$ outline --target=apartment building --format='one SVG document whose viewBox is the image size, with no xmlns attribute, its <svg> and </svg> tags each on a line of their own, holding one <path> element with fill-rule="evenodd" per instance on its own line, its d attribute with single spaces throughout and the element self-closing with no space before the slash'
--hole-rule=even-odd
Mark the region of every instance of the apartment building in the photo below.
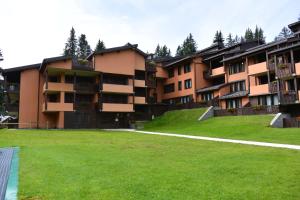
<svg viewBox="0 0 300 200">
<path fill-rule="evenodd" d="M 127 44 L 120 47 L 112 48 L 93 53 L 85 60 L 80 61 L 64 56 L 44 59 L 42 63 L 38 64 L 8 69 L 4 70 L 6 93 L 6 107 L 10 114 L 18 117 L 19 128 L 94 128 L 117 127 L 128 127 L 131 120 L 134 120 L 134 113 L 145 110 L 153 98 L 153 93 L 155 70 L 146 64 L 145 59 L 147 55 L 136 46 L 138 45 Z"/>
<path fill-rule="evenodd" d="M 155 58 L 138 49 L 136 45 L 128 44 L 118 47 L 106 49 L 92 54 L 85 60 L 78 60 L 63 56 L 44 59 L 41 63 L 4 70 L 5 82 L 5 106 L 10 115 L 16 116 L 20 128 L 97 128 L 128 127 L 135 120 L 149 119 L 149 116 L 158 115 L 154 110 L 179 104 L 199 104 L 207 106 L 212 105 L 221 109 L 228 109 L 279 105 L 282 112 L 288 113 L 295 117 L 300 117 L 300 22 L 288 25 L 295 35 L 282 40 L 265 44 L 260 41 L 243 42 L 226 48 L 220 44 L 214 44 L 191 55 L 160 58 Z"/>
</svg>

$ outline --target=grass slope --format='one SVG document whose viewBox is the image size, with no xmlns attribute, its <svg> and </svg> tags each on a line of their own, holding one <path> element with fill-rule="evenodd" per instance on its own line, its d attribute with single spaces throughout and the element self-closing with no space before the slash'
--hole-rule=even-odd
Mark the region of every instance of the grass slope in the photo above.
<svg viewBox="0 0 300 200">
<path fill-rule="evenodd" d="M 67 131 L 21 130 L 0 130 L 0 147 L 11 146 L 20 146 L 20 172 L 19 199 L 25 200 L 53 199 L 57 200 L 98 199 L 108 200 L 115 199 L 177 200 L 204 199 L 242 199 L 257 200 L 264 199 L 283 200 L 300 199 L 300 151 L 259 147 L 176 138 L 130 133 L 95 131 Z"/>
<path fill-rule="evenodd" d="M 281 143 L 296 144 L 300 144 L 300 129 L 296 128 L 281 129 L 268 127 L 270 122 L 274 116 L 272 115 L 262 115 L 240 116 L 218 117 L 212 118 L 201 122 L 197 120 L 205 111 L 205 109 L 191 109 L 189 110 L 181 110 L 168 112 L 152 121 L 145 124 L 145 130 L 175 133 L 196 135 L 226 138 L 234 139 L 251 140 Z"/>
</svg>

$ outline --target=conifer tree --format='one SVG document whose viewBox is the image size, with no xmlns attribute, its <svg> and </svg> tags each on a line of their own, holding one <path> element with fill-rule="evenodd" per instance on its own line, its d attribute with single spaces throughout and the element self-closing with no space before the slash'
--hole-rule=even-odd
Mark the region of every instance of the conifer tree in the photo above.
<svg viewBox="0 0 300 200">
<path fill-rule="evenodd" d="M 254 40 L 254 36 L 252 30 L 249 28 L 247 28 L 245 34 L 244 38 L 246 42 L 249 41 L 253 41 Z"/>
<path fill-rule="evenodd" d="M 281 31 L 277 37 L 275 37 L 275 41 L 281 40 L 289 37 L 293 35 L 292 31 L 288 28 L 287 27 L 283 27 Z"/>
<path fill-rule="evenodd" d="M 177 50 L 176 55 L 183 56 L 192 54 L 196 52 L 197 50 L 197 46 L 196 42 L 193 37 L 191 33 L 190 33 L 186 39 L 184 40 L 183 44 L 178 46 Z"/>
<path fill-rule="evenodd" d="M 159 44 L 158 44 L 155 51 L 154 55 L 157 57 L 164 57 L 171 56 L 171 52 L 169 48 L 165 45 L 161 47 Z"/>
<path fill-rule="evenodd" d="M 95 51 L 100 51 L 106 49 L 105 45 L 103 41 L 99 39 L 95 48 Z"/>
<path fill-rule="evenodd" d="M 224 45 L 224 39 L 223 35 L 221 31 L 216 31 L 214 38 L 213 43 L 217 43 L 223 47 Z"/>
<path fill-rule="evenodd" d="M 234 39 L 233 38 L 231 33 L 229 33 L 226 40 L 227 40 L 226 46 L 229 47 L 234 45 L 235 43 Z"/>
<path fill-rule="evenodd" d="M 86 36 L 85 34 L 81 34 L 79 38 L 78 39 L 77 56 L 77 57 L 81 59 L 85 59 L 91 52 L 91 50 L 90 46 L 87 41 Z"/>
<path fill-rule="evenodd" d="M 70 35 L 66 43 L 65 42 L 65 46 L 64 50 L 63 55 L 68 56 L 76 57 L 77 43 L 77 41 L 74 28 L 72 26 L 71 32 L 70 30 Z"/>
</svg>

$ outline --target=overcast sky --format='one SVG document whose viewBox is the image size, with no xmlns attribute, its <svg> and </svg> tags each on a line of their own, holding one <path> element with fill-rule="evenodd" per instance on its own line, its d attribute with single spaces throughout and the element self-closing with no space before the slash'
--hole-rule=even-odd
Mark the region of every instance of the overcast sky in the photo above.
<svg viewBox="0 0 300 200">
<path fill-rule="evenodd" d="M 0 47 L 3 51 L 4 59 L 0 66 L 6 68 L 31 64 L 41 62 L 43 58 L 61 55 L 71 27 L 75 28 L 77 37 L 82 33 L 86 34 L 89 43 L 93 49 L 98 39 L 104 40 L 106 47 L 121 46 L 128 42 L 139 44 L 139 48 L 146 52 L 153 52 L 157 44 L 166 44 L 171 50 L 174 56 L 177 47 L 186 38 L 188 34 L 192 33 L 198 45 L 198 49 L 204 48 L 211 45 L 215 30 L 221 30 L 225 36 L 230 32 L 234 34 L 242 35 L 247 27 L 254 28 L 256 24 L 264 29 L 267 41 L 271 41 L 280 31 L 282 27 L 296 21 L 300 12 L 300 5 L 298 0 L 218 0 L 211 1 L 205 0 L 107 0 L 27 0 L 0 0 Z"/>
</svg>

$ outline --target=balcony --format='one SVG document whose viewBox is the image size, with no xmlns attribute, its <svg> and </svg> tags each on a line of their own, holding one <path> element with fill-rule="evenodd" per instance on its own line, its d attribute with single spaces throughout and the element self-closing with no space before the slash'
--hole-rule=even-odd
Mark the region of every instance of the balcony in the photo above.
<svg viewBox="0 0 300 200">
<path fill-rule="evenodd" d="M 73 89 L 73 84 L 67 83 L 60 83 L 52 82 L 48 82 L 48 89 L 46 89 L 46 83 L 44 83 L 43 88 L 43 92 L 48 91 L 58 91 L 71 92 L 75 91 Z"/>
<path fill-rule="evenodd" d="M 146 71 L 152 72 L 156 72 L 156 66 L 155 62 L 154 62 L 148 61 L 150 62 L 146 62 L 146 66 L 145 67 Z"/>
<path fill-rule="evenodd" d="M 79 111 L 94 111 L 96 108 L 95 103 L 91 102 L 76 102 L 74 105 L 74 110 Z"/>
<path fill-rule="evenodd" d="M 110 84 L 104 83 L 103 86 L 103 90 L 102 90 L 103 92 L 112 93 L 117 93 L 132 94 L 133 92 L 133 86 L 131 85 L 124 85 Z"/>
<path fill-rule="evenodd" d="M 42 111 L 45 112 L 51 112 L 68 111 L 73 111 L 73 103 L 68 103 L 52 102 L 46 102 L 48 103 L 43 103 Z"/>
<path fill-rule="evenodd" d="M 223 66 L 216 68 L 212 69 L 211 74 L 211 76 L 219 76 L 225 74 L 224 66 Z"/>
<path fill-rule="evenodd" d="M 263 85 L 250 86 L 250 96 L 255 96 L 259 95 L 268 94 L 269 92 L 269 84 L 261 84 Z"/>
<path fill-rule="evenodd" d="M 105 112 L 134 112 L 133 108 L 133 104 L 128 104 L 112 103 L 103 103 L 102 106 L 102 111 Z"/>
<path fill-rule="evenodd" d="M 134 99 L 134 103 L 137 104 L 146 104 L 146 98 L 145 97 L 141 97 L 135 96 Z"/>
<path fill-rule="evenodd" d="M 82 70 L 93 71 L 93 66 L 91 61 L 90 63 L 90 61 L 81 59 L 77 60 L 78 59 L 73 59 L 72 64 L 72 69 L 77 70 Z"/>
<path fill-rule="evenodd" d="M 74 86 L 74 90 L 78 93 L 95 93 L 97 91 L 97 87 L 95 83 L 82 83 L 78 82 L 80 83 L 77 82 Z"/>
<path fill-rule="evenodd" d="M 276 74 L 279 79 L 283 79 L 292 77 L 293 76 L 292 67 L 291 63 L 286 63 L 284 64 L 279 64 L 277 67 L 277 74 Z"/>
<path fill-rule="evenodd" d="M 270 63 L 269 61 L 268 66 L 269 71 L 275 71 L 275 63 L 271 62 Z"/>
<path fill-rule="evenodd" d="M 273 82 L 272 81 L 269 85 L 269 92 L 272 93 L 277 93 L 278 91 L 277 85 L 277 81 Z"/>
<path fill-rule="evenodd" d="M 300 62 L 295 64 L 295 69 L 296 75 L 300 75 Z"/>
<path fill-rule="evenodd" d="M 284 93 L 283 91 L 281 95 L 280 93 L 280 104 L 294 104 L 296 101 L 296 95 L 299 95 L 295 93 L 297 92 L 295 91 L 284 91 Z"/>
<path fill-rule="evenodd" d="M 248 67 L 249 71 L 249 75 L 259 74 L 264 73 L 268 71 L 266 62 L 260 62 L 262 63 L 258 63 L 253 65 L 249 65 Z"/>
<path fill-rule="evenodd" d="M 145 82 L 145 80 L 134 80 L 134 86 L 137 87 L 146 87 Z"/>
</svg>

